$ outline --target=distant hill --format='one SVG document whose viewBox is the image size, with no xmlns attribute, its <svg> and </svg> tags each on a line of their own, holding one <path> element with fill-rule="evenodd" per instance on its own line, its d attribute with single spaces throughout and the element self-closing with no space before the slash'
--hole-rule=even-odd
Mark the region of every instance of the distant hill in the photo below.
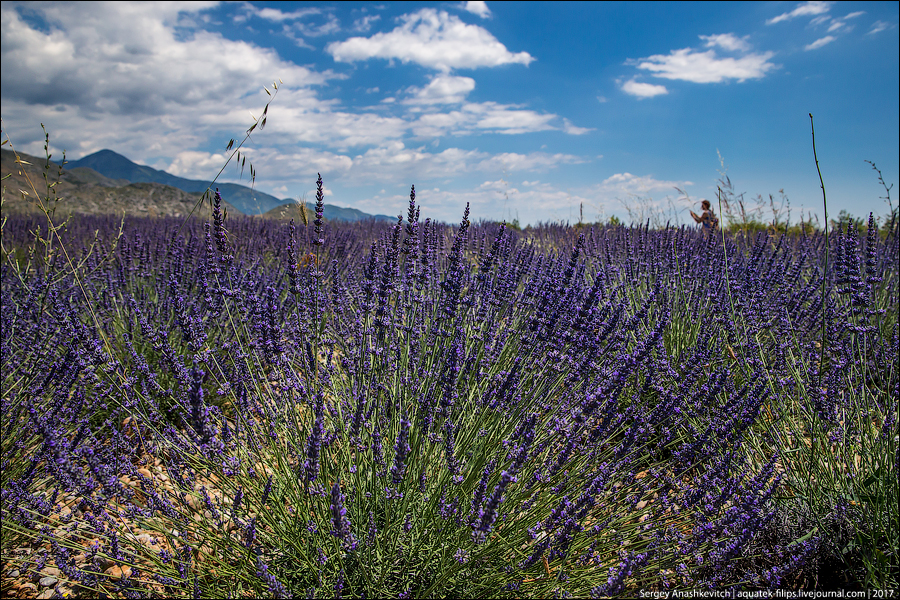
<svg viewBox="0 0 900 600">
<path fill-rule="evenodd" d="M 190 213 L 201 197 L 201 193 L 189 193 L 174 187 L 156 183 L 132 183 L 125 179 L 112 179 L 83 166 L 72 169 L 63 169 L 55 192 L 60 199 L 56 207 L 58 215 L 77 214 L 110 214 L 134 216 L 167 216 L 184 217 Z M 46 195 L 46 185 L 43 176 L 47 160 L 19 152 L 20 159 L 28 164 L 16 165 L 14 152 L 0 148 L 0 169 L 3 179 L 3 212 L 34 212 L 39 210 L 34 201 L 34 192 L 28 182 L 29 177 L 39 195 Z M 51 164 L 48 177 L 52 184 L 56 179 L 58 165 Z M 200 207 L 195 214 L 202 217 L 209 214 L 209 207 Z M 223 203 L 230 212 L 239 212 L 227 201 Z M 28 196 L 22 198 L 23 190 Z"/>
<path fill-rule="evenodd" d="M 189 193 L 203 193 L 209 185 L 210 181 L 194 180 L 179 177 L 147 166 L 136 164 L 126 157 L 111 150 L 104 149 L 76 161 L 69 162 L 66 168 L 70 169 L 82 167 L 87 167 L 111 179 L 123 179 L 133 183 L 157 183 L 173 187 Z M 262 214 L 286 201 L 243 185 L 229 183 L 215 183 L 214 188 L 218 188 L 223 198 L 244 214 L 253 215 Z"/>
<path fill-rule="evenodd" d="M 354 222 L 369 219 L 394 222 L 397 218 L 384 215 L 371 215 L 356 209 L 339 207 L 334 205 L 324 204 L 323 217 L 327 220 L 337 220 Z M 268 211 L 261 216 L 265 218 L 283 220 L 294 219 L 296 223 L 302 223 L 300 204 L 295 201 L 290 201 L 289 203 L 283 204 Z M 315 207 L 314 203 L 307 203 L 307 218 L 311 221 L 315 218 L 314 211 Z"/>
<path fill-rule="evenodd" d="M 69 171 L 81 168 L 88 168 L 110 179 L 123 180 L 134 183 L 145 182 L 157 183 L 173 187 L 189 193 L 203 193 L 209 185 L 208 181 L 186 179 L 146 166 L 137 164 L 126 157 L 111 150 L 104 149 L 76 161 L 69 162 L 66 167 Z M 281 218 L 279 209 L 296 205 L 296 201 L 290 198 L 281 199 L 240 184 L 226 183 L 218 183 L 213 187 L 218 189 L 223 198 L 240 212 L 250 215 L 265 215 L 270 218 Z M 356 221 L 363 219 L 374 218 L 378 220 L 393 219 L 383 215 L 370 215 L 356 209 L 325 204 L 324 218 L 328 220 Z"/>
</svg>

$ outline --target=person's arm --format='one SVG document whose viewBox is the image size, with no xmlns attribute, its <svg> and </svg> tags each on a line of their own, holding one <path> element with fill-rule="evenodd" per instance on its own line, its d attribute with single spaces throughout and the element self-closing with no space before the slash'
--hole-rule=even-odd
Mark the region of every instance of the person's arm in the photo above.
<svg viewBox="0 0 900 600">
<path fill-rule="evenodd" d="M 695 222 L 700 223 L 702 222 L 702 218 L 695 213 L 694 213 L 691 209 L 690 214 L 695 221 Z"/>
</svg>

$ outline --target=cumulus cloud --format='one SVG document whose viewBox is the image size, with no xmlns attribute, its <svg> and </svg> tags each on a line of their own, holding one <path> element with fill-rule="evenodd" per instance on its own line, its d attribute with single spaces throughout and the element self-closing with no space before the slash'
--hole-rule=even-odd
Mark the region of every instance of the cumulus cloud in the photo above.
<svg viewBox="0 0 900 600">
<path fill-rule="evenodd" d="M 535 59 L 526 52 L 512 53 L 489 32 L 480 26 L 466 24 L 456 16 L 430 8 L 426 8 L 400 17 L 401 24 L 390 32 L 376 34 L 370 37 L 353 37 L 343 41 L 329 43 L 326 49 L 338 62 L 352 62 L 377 58 L 399 60 L 404 63 L 412 62 L 422 66 L 446 72 L 458 68 L 492 67 L 507 64 L 529 64 Z"/>
<path fill-rule="evenodd" d="M 671 51 L 668 55 L 655 55 L 634 61 L 629 61 L 629 64 L 636 64 L 637 68 L 652 72 L 655 76 L 672 80 L 680 80 L 698 83 L 717 83 L 731 79 L 742 82 L 748 79 L 758 79 L 777 66 L 769 61 L 774 56 L 774 52 L 756 53 L 748 53 L 739 57 L 719 57 L 714 49 L 703 52 L 688 48 Z"/>
<path fill-rule="evenodd" d="M 183 176 L 191 179 L 195 173 L 201 173 L 208 172 L 215 173 L 226 161 L 228 157 L 223 153 L 213 153 L 197 151 L 182 151 L 177 154 L 165 170 L 174 175 Z"/>
<path fill-rule="evenodd" d="M 668 94 L 668 91 L 665 86 L 639 82 L 632 78 L 621 85 L 621 89 L 628 94 L 642 98 L 646 98 Z"/>
<path fill-rule="evenodd" d="M 518 134 L 557 129 L 551 122 L 557 119 L 557 115 L 538 112 L 493 102 L 465 103 L 458 109 L 445 112 L 421 114 L 411 125 L 413 133 L 420 137 L 432 138 L 450 134 L 455 135 L 462 135 L 480 131 L 507 134 Z"/>
<path fill-rule="evenodd" d="M 808 51 L 820 48 L 836 40 L 837 38 L 833 36 L 825 36 L 805 46 L 804 49 Z"/>
<path fill-rule="evenodd" d="M 496 173 L 504 171 L 530 171 L 539 172 L 553 169 L 562 164 L 582 163 L 583 159 L 571 154 L 538 152 L 526 153 L 504 153 L 492 154 L 477 150 L 464 150 L 457 148 L 449 148 L 439 152 L 427 152 L 424 147 L 409 148 L 401 141 L 394 141 L 369 150 L 353 158 L 353 171 L 350 176 L 361 181 L 375 180 L 388 182 L 395 181 L 398 176 L 414 177 L 420 180 L 435 179 L 455 176 L 462 172 L 469 173 L 481 172 Z"/>
<path fill-rule="evenodd" d="M 799 5 L 791 11 L 781 14 L 766 21 L 766 25 L 770 25 L 793 19 L 797 17 L 819 15 L 829 12 L 831 6 L 834 2 L 816 1 L 809 1 Z"/>
<path fill-rule="evenodd" d="M 719 34 L 707 36 L 702 35 L 698 36 L 705 41 L 707 47 L 720 47 L 725 50 L 732 51 L 750 51 L 750 44 L 746 41 L 750 36 L 744 36 L 743 38 L 739 38 L 733 34 L 729 33 L 725 34 Z"/>
<path fill-rule="evenodd" d="M 321 9 L 315 8 L 305 8 L 294 11 L 285 12 L 278 9 L 269 7 L 259 8 L 249 3 L 243 6 L 248 13 L 259 18 L 275 22 L 280 22 L 301 19 L 311 15 L 321 14 Z"/>
<path fill-rule="evenodd" d="M 2 4 L 2 94 L 4 125 L 19 150 L 41 155 L 43 136 L 38 124 L 43 122 L 51 133 L 52 152 L 65 147 L 71 160 L 108 147 L 138 162 L 193 179 L 212 178 L 225 162 L 224 143 L 247 129 L 269 99 L 260 88 L 274 79 L 282 79 L 266 130 L 255 132 L 252 143 L 241 150 L 260 174 L 255 187 L 281 196 L 306 190 L 318 172 L 345 185 L 367 186 L 376 180 L 386 182 L 455 179 L 466 173 L 485 174 L 489 179 L 504 171 L 540 172 L 585 161 L 579 156 L 552 152 L 518 152 L 496 153 L 445 147 L 439 153 L 427 143 L 408 140 L 491 133 L 509 135 L 554 130 L 577 136 L 590 131 L 554 114 L 531 110 L 521 105 L 466 101 L 475 80 L 447 72 L 452 66 L 528 63 L 533 59 L 525 53 L 511 54 L 486 31 L 433 10 L 403 20 L 397 29 L 436 43 L 461 43 L 474 53 L 431 60 L 438 73 L 398 97 L 395 104 L 352 110 L 336 99 L 322 99 L 322 88 L 347 76 L 296 65 L 280 58 L 275 50 L 228 38 L 202 28 L 209 19 L 208 4 L 123 3 L 97 4 L 82 2 L 26 5 L 41 27 L 34 25 L 21 4 Z M 284 11 L 277 8 L 257 10 L 247 18 L 260 18 L 288 31 L 303 44 L 298 23 L 329 24 L 328 14 L 312 10 Z M 238 170 L 229 167 L 219 180 L 250 184 L 246 173 L 241 181 Z M 371 94 L 380 88 L 361 86 Z"/>
<path fill-rule="evenodd" d="M 631 195 L 639 195 L 657 191 L 666 191 L 674 189 L 676 187 L 682 188 L 694 184 L 690 181 L 658 180 L 651 176 L 637 176 L 627 172 L 615 174 L 603 180 L 597 189 Z"/>
<path fill-rule="evenodd" d="M 432 78 L 428 84 L 421 88 L 410 88 L 411 97 L 404 102 L 410 104 L 452 104 L 464 102 L 465 98 L 475 87 L 475 80 L 468 77 L 455 76 L 447 74 L 439 74 Z"/>
<path fill-rule="evenodd" d="M 233 135 L 249 127 L 248 107 L 259 111 L 266 100 L 260 87 L 278 77 L 284 80 L 283 92 L 302 98 L 310 110 L 327 107 L 312 90 L 336 76 L 281 60 L 275 51 L 201 30 L 175 33 L 181 10 L 198 12 L 209 6 L 201 4 L 131 3 L 80 3 L 30 4 L 48 26 L 44 31 L 24 20 L 14 5 L 2 5 L 2 97 L 5 123 L 9 131 L 37 144 L 35 132 L 17 124 L 44 122 L 62 147 L 66 147 L 73 158 L 104 148 L 114 148 L 135 159 L 172 156 L 188 147 L 200 145 L 222 129 Z M 233 111 L 223 111 L 223 107 L 236 107 Z"/>
<path fill-rule="evenodd" d="M 517 217 L 523 224 L 553 221 L 576 221 L 582 209 L 586 220 L 606 220 L 610 213 L 622 212 L 623 202 L 633 202 L 637 198 L 642 199 L 635 216 L 664 216 L 663 223 L 671 216 L 665 198 L 676 186 L 683 189 L 694 184 L 690 181 L 656 179 L 651 175 L 640 176 L 625 172 L 612 175 L 600 183 L 587 186 L 562 187 L 551 183 L 525 179 L 518 181 L 514 160 L 507 157 L 504 164 L 487 161 L 479 163 L 478 158 L 466 153 L 464 166 L 474 165 L 494 176 L 468 187 L 435 191 L 422 186 L 422 194 L 416 194 L 424 216 L 451 222 L 459 220 L 466 203 L 471 204 L 472 212 L 482 218 L 511 220 Z M 371 209 L 384 211 L 384 205 L 395 206 L 398 212 L 409 199 L 401 193 L 375 197 L 367 202 Z M 520 160 L 527 155 L 518 155 Z M 503 177 L 496 178 L 503 171 Z M 446 166 L 453 164 L 452 159 Z"/>
<path fill-rule="evenodd" d="M 461 5 L 461 8 L 466 11 L 476 15 L 482 18 L 487 18 L 491 16 L 491 12 L 485 1 L 469 0 Z"/>
</svg>

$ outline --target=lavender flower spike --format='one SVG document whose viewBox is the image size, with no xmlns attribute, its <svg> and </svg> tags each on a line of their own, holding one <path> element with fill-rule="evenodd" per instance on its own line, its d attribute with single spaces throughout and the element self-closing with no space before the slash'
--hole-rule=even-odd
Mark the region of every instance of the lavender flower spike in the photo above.
<svg viewBox="0 0 900 600">
<path fill-rule="evenodd" d="M 357 546 L 357 542 L 354 538 L 351 531 L 351 524 L 346 515 L 347 511 L 343 504 L 345 496 L 341 493 L 339 480 L 334 483 L 331 492 L 331 507 L 333 527 L 331 534 L 340 539 L 350 550 L 354 550 Z"/>
<path fill-rule="evenodd" d="M 395 446 L 395 461 L 391 468 L 392 478 L 392 482 L 395 486 L 401 483 L 406 469 L 406 459 L 411 449 L 408 442 L 410 423 L 405 415 L 402 415 L 400 423 L 400 431 L 397 438 Z"/>
<path fill-rule="evenodd" d="M 319 173 L 317 181 L 317 187 L 315 211 L 314 230 L 314 237 L 313 244 L 319 246 L 324 244 L 323 218 L 324 206 L 324 200 L 323 181 Z"/>
</svg>

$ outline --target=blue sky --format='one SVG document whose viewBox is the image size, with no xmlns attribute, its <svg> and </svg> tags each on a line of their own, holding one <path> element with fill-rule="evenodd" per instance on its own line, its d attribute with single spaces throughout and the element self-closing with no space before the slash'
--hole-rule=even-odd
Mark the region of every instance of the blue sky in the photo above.
<svg viewBox="0 0 900 600">
<path fill-rule="evenodd" d="M 758 194 L 788 195 L 793 221 L 810 212 L 821 215 L 821 194 L 811 150 L 809 112 L 815 116 L 817 146 L 832 215 L 843 209 L 857 215 L 886 213 L 885 194 L 867 160 L 875 161 L 889 183 L 898 182 L 898 54 L 898 2 L 513 3 L 509 2 L 382 3 L 220 2 L 89 3 L 2 2 L 2 115 L 4 132 L 18 150 L 41 155 L 45 123 L 56 155 L 64 148 L 70 161 L 107 147 L 139 162 L 189 178 L 212 178 L 224 162 L 227 140 L 241 137 L 268 100 L 263 88 L 281 80 L 264 130 L 255 133 L 245 150 L 257 173 L 256 187 L 279 197 L 312 197 L 317 171 L 325 178 L 328 202 L 373 213 L 398 214 L 405 208 L 410 184 L 416 185 L 424 216 L 457 222 L 467 201 L 474 219 L 518 219 L 523 223 L 579 219 L 642 218 L 685 220 L 701 198 L 714 199 L 722 166 L 751 209 Z M 239 181 L 237 171 L 229 168 L 222 181 Z"/>
</svg>

